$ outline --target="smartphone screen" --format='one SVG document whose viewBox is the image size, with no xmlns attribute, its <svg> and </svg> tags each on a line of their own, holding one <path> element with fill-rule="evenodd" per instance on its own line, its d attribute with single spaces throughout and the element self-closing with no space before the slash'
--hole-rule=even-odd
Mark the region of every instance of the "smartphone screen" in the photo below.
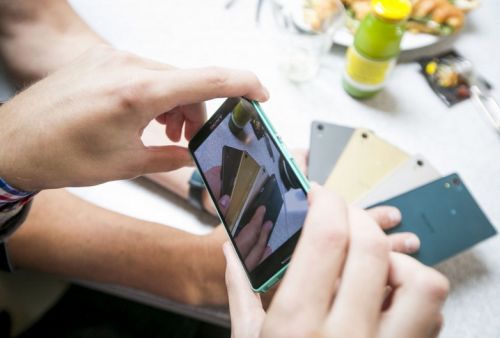
<svg viewBox="0 0 500 338">
<path fill-rule="evenodd" d="M 261 114 L 250 101 L 242 98 L 229 98 L 217 111 L 190 142 L 189 147 L 198 168 L 240 258 L 245 266 L 253 287 L 257 289 L 283 267 L 288 263 L 296 243 L 306 216 L 308 206 L 306 190 L 299 180 L 288 153 L 279 146 L 279 140 L 272 130 L 268 130 Z"/>
</svg>

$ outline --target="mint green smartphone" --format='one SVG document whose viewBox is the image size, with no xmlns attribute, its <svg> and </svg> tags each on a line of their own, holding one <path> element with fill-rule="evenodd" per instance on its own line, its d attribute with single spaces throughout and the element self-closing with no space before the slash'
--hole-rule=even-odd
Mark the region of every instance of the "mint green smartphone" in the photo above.
<svg viewBox="0 0 500 338">
<path fill-rule="evenodd" d="M 189 144 L 190 151 L 220 217 L 246 271 L 254 291 L 264 293 L 280 280 L 286 269 L 299 237 L 308 210 L 307 195 L 309 184 L 282 142 L 258 103 L 244 98 L 228 98 L 193 138 Z M 242 161 L 241 156 L 229 159 L 223 150 L 229 147 L 239 150 L 248 155 L 252 161 Z M 229 181 L 228 173 L 237 177 L 246 177 L 243 184 L 234 184 L 233 189 L 222 188 L 224 180 Z M 231 209 L 231 225 L 226 221 L 225 212 Z M 220 204 L 221 194 L 228 195 L 222 200 L 230 200 L 224 205 Z M 248 168 L 248 163 L 252 163 L 252 168 Z"/>
</svg>

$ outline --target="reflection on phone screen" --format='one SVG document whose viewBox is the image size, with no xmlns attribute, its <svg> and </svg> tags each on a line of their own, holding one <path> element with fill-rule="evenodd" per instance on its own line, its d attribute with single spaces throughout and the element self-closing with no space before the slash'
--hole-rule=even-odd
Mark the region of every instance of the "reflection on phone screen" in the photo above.
<svg viewBox="0 0 500 338">
<path fill-rule="evenodd" d="M 307 196 L 289 163 L 280 151 L 253 105 L 248 101 L 241 99 L 229 112 L 218 112 L 223 116 L 203 142 L 194 152 L 195 156 L 212 195 L 217 202 L 219 212 L 248 271 L 252 271 L 275 252 L 302 228 L 307 210 Z"/>
</svg>

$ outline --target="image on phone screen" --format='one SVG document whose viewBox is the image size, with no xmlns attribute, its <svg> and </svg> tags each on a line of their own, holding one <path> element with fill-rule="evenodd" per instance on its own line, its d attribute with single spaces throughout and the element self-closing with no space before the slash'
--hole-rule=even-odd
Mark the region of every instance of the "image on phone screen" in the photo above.
<svg viewBox="0 0 500 338">
<path fill-rule="evenodd" d="M 220 216 L 248 272 L 260 271 L 262 280 L 277 269 L 291 255 L 307 212 L 307 196 L 295 173 L 291 168 L 290 161 L 281 151 L 274 138 L 251 102 L 241 98 L 230 98 L 224 103 L 193 140 L 190 145 L 193 156 L 206 183 L 209 192 L 216 205 Z"/>
</svg>

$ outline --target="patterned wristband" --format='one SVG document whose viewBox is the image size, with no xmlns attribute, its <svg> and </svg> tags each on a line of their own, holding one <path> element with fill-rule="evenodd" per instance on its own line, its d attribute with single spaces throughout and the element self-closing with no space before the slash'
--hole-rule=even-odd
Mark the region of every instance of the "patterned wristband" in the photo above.
<svg viewBox="0 0 500 338">
<path fill-rule="evenodd" d="M 0 213 L 6 213 L 13 210 L 21 207 L 27 203 L 32 199 L 36 192 L 27 192 L 16 189 L 12 187 L 4 180 L 0 177 Z"/>
</svg>

